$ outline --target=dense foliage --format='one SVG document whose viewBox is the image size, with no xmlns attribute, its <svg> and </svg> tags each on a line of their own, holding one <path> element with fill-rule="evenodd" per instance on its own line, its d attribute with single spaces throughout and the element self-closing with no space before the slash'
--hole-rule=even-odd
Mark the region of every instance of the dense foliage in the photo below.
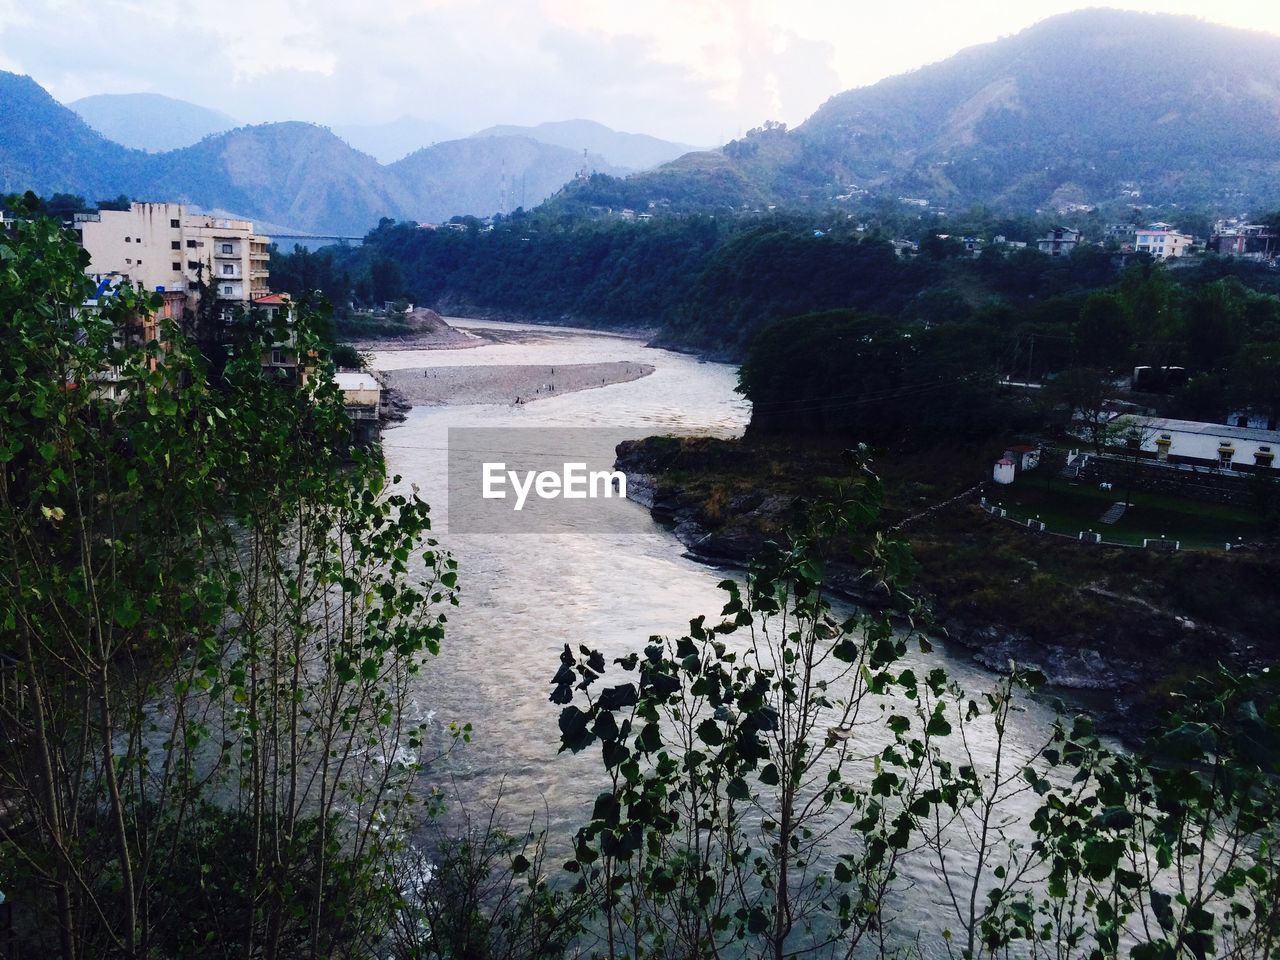
<svg viewBox="0 0 1280 960">
<path fill-rule="evenodd" d="M 953 322 L 915 330 L 904 329 L 891 321 L 847 311 L 797 317 L 771 326 L 758 337 L 740 374 L 741 391 L 753 400 L 751 432 L 834 434 L 881 446 L 932 446 L 942 442 L 986 437 L 1017 420 L 1016 411 L 999 403 L 993 385 L 1001 364 L 1009 362 L 999 330 L 974 322 Z"/>
<path fill-rule="evenodd" d="M 1126 374 L 1136 365 L 1185 366 L 1190 379 L 1178 389 L 1173 414 L 1214 420 L 1242 407 L 1280 417 L 1280 275 L 1259 264 L 1214 257 L 1172 266 L 1090 245 L 1060 259 L 1029 250 L 987 248 L 976 258 L 914 225 L 923 242 L 917 257 L 898 257 L 883 238 L 910 225 L 893 219 L 856 224 L 779 215 L 760 218 L 666 217 L 644 222 L 562 220 L 546 212 L 501 219 L 489 231 L 473 220 L 462 230 L 431 231 L 385 221 L 357 248 L 332 247 L 273 256 L 273 278 L 288 290 L 321 290 L 337 304 L 380 304 L 401 294 L 442 311 L 478 312 L 538 321 L 656 329 L 658 343 L 746 360 L 742 384 L 759 412 L 757 427 L 848 431 L 860 413 L 884 427 L 858 437 L 876 442 L 901 433 L 902 419 L 938 417 L 936 429 L 969 435 L 995 422 L 991 394 L 997 375 L 1034 381 L 1086 367 L 1103 380 Z M 857 350 L 836 319 L 797 320 L 819 312 L 852 309 L 848 324 L 875 327 L 874 341 Z M 971 222 L 980 236 L 1012 228 L 1034 235 L 1035 221 L 982 221 L 976 211 Z"/>
<path fill-rule="evenodd" d="M 1201 960 L 1209 954 L 1273 960 L 1278 951 L 1279 704 L 1273 675 L 1208 675 L 1141 752 L 1116 751 L 1081 720 L 1054 724 L 1039 742 L 1015 737 L 1010 718 L 1039 677 L 1016 666 L 986 694 L 965 691 L 925 660 L 927 613 L 908 590 L 913 563 L 904 542 L 883 527 L 880 484 L 861 453 L 782 545 L 764 551 L 743 585 L 727 580 L 722 613 L 610 663 L 595 649 L 566 647 L 552 685 L 566 751 L 599 750 L 602 790 L 560 873 L 548 864 L 547 847 L 488 828 L 440 843 L 428 868 L 405 843 L 428 743 L 449 743 L 410 710 L 410 686 L 440 645 L 456 572 L 430 539 L 427 506 L 414 495 L 389 494 L 378 455 L 344 461 L 346 418 L 323 362 L 300 385 L 263 374 L 260 354 L 281 333 L 243 316 L 217 368 L 175 324 L 138 338 L 153 303 L 127 288 L 89 308 L 83 253 L 53 221 L 37 218 L 0 243 L 0 571 L 1 881 L 25 953 L 73 958 L 199 956 L 452 958 L 879 955 L 914 949 L 955 956 Z M 958 320 L 906 335 L 893 322 L 829 313 L 792 332 L 802 355 L 836 336 L 864 367 L 912 376 L 947 361 L 973 367 L 987 351 L 981 335 Z M 827 598 L 827 562 L 838 553 L 857 566 L 884 605 L 840 616 Z M 939 878 L 941 895 L 926 923 L 904 921 L 900 894 L 922 868 Z M 304 310 L 294 331 L 302 357 L 321 350 Z M 1160 303 L 1154 275 L 1128 292 L 1143 304 Z"/>
<path fill-rule="evenodd" d="M 125 286 L 95 302 L 83 251 L 54 221 L 38 217 L 0 238 L 0 838 L 0 883 L 23 955 L 79 957 L 366 955 L 382 937 L 399 900 L 387 869 L 403 843 L 426 731 L 406 710 L 410 682 L 439 646 L 456 578 L 451 561 L 432 550 L 427 505 L 416 497 L 390 493 L 378 454 L 347 456 L 349 423 L 304 309 L 291 333 L 301 354 L 316 363 L 303 384 L 274 377 L 260 365 L 263 351 L 289 331 L 269 330 L 256 316 L 238 318 L 216 375 L 194 339 L 169 321 L 147 335 L 154 299 Z"/>
<path fill-rule="evenodd" d="M 596 752 L 607 780 L 566 866 L 600 918 L 596 954 L 609 957 L 945 955 L 951 957 L 1154 958 L 1275 957 L 1280 941 L 1280 778 L 1275 677 L 1218 675 L 1198 682 L 1148 745 L 1134 755 L 1105 744 L 1085 718 L 1057 722 L 1040 734 L 1011 721 L 1042 676 L 1016 666 L 988 693 L 967 692 L 911 649 L 915 640 L 927 654 L 924 614 L 906 591 L 911 564 L 904 545 L 879 525 L 879 482 L 857 457 L 852 477 L 811 508 L 809 523 L 793 528 L 787 547 L 771 546 L 752 564 L 745 589 L 729 579 L 719 618 L 697 617 L 682 638 L 658 638 L 610 664 L 589 646 L 564 650 L 551 699 L 560 705 L 563 750 Z M 845 555 L 852 542 L 852 560 L 881 592 L 885 607 L 840 614 L 827 598 L 827 565 Z M 925 877 L 937 880 L 930 909 L 907 916 L 908 891 Z"/>
</svg>

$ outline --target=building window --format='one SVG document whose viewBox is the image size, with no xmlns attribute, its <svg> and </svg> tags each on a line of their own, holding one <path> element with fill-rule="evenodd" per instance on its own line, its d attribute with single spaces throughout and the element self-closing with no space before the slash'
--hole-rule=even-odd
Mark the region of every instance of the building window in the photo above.
<svg viewBox="0 0 1280 960">
<path fill-rule="evenodd" d="M 125 262 L 127 266 L 128 265 L 132 265 L 133 261 L 131 258 L 126 258 Z"/>
<path fill-rule="evenodd" d="M 132 238 L 127 236 L 124 238 L 126 243 L 130 243 L 132 242 Z"/>
<path fill-rule="evenodd" d="M 228 284 L 223 285 L 223 291 L 224 295 L 232 295 L 234 289 L 232 285 Z"/>
<path fill-rule="evenodd" d="M 274 365 L 284 365 L 286 361 L 283 349 L 279 348 L 273 348 L 271 352 L 271 363 Z"/>
<path fill-rule="evenodd" d="M 177 219 L 171 219 L 170 224 L 171 228 L 176 229 L 180 227 L 180 221 Z"/>
<path fill-rule="evenodd" d="M 187 248 L 191 249 L 195 249 L 197 245 L 196 240 L 187 240 L 186 243 Z"/>
<path fill-rule="evenodd" d="M 171 241 L 171 250 L 181 250 L 181 242 L 177 240 L 173 240 L 175 241 Z"/>
<path fill-rule="evenodd" d="M 224 243 L 222 246 L 222 253 L 228 255 L 233 253 L 233 248 L 232 244 Z"/>
<path fill-rule="evenodd" d="M 233 276 L 235 272 L 235 268 L 233 264 L 223 264 L 223 274 L 229 276 Z"/>
<path fill-rule="evenodd" d="M 173 262 L 171 265 L 173 271 L 180 272 L 182 268 L 180 262 Z"/>
<path fill-rule="evenodd" d="M 191 270 L 198 270 L 200 266 L 198 262 L 194 261 L 187 261 L 187 268 Z"/>
</svg>

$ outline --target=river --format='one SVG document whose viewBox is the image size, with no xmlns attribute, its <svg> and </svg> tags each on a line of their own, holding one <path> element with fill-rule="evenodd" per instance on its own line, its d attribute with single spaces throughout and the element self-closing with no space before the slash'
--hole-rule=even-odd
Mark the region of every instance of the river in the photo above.
<svg viewBox="0 0 1280 960">
<path fill-rule="evenodd" d="M 692 616 L 717 617 L 724 600 L 716 585 L 727 574 L 685 558 L 677 540 L 632 503 L 645 529 L 639 534 L 441 535 L 441 542 L 458 560 L 463 603 L 450 617 L 444 649 L 423 675 L 419 709 L 438 723 L 472 723 L 474 740 L 431 769 L 431 781 L 465 804 L 472 816 L 482 816 L 500 792 L 509 826 L 545 828 L 560 837 L 587 818 L 602 781 L 598 751 L 558 755 L 558 707 L 547 700 L 562 645 L 590 645 L 610 658 L 640 649 L 652 634 L 683 635 Z M 415 407 L 404 423 L 384 432 L 388 470 L 417 485 L 431 504 L 443 503 L 446 488 L 445 443 L 449 426 L 619 427 L 641 436 L 676 431 L 730 437 L 741 434 L 749 419 L 749 405 L 734 392 L 736 369 L 645 346 L 640 340 L 560 328 L 524 328 L 528 339 L 464 350 L 381 352 L 374 357 L 377 369 L 496 364 L 564 364 L 624 360 L 652 364 L 655 373 L 637 380 L 538 400 L 518 407 L 486 405 Z M 938 648 L 934 653 L 909 655 L 917 671 L 940 665 L 967 690 L 990 689 L 994 678 L 963 656 Z M 929 867 L 912 869 L 914 887 L 898 907 L 905 920 L 923 925 L 943 895 Z M 1032 702 L 1014 717 L 1008 750 L 1015 754 L 1038 747 L 1053 720 L 1048 708 Z M 978 760 L 990 760 L 990 744 L 977 743 Z M 457 325 L 478 330 L 491 324 L 454 320 Z"/>
</svg>

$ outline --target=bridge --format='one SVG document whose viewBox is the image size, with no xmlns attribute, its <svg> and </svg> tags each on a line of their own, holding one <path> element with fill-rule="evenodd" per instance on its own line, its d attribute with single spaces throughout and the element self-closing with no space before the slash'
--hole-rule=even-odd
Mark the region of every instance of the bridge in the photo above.
<svg viewBox="0 0 1280 960">
<path fill-rule="evenodd" d="M 303 234 L 269 234 L 271 240 L 282 246 L 297 244 L 309 247 L 323 246 L 328 244 L 342 242 L 359 245 L 363 242 L 364 236 L 321 235 Z M 283 243 L 288 240 L 288 244 Z"/>
</svg>

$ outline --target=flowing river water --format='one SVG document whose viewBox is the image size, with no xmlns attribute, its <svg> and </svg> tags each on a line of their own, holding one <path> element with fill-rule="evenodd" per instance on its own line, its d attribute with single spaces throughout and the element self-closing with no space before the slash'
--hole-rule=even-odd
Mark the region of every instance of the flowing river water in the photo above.
<svg viewBox="0 0 1280 960">
<path fill-rule="evenodd" d="M 642 648 L 651 635 L 682 635 L 695 615 L 716 619 L 724 602 L 717 584 L 727 573 L 684 558 L 680 543 L 639 505 L 630 505 L 646 525 L 640 534 L 441 534 L 441 543 L 458 561 L 463 603 L 450 616 L 443 652 L 423 673 L 418 709 L 438 724 L 471 723 L 474 740 L 433 767 L 430 779 L 482 820 L 500 794 L 506 823 L 517 830 L 532 825 L 562 839 L 590 815 L 592 803 L 604 782 L 597 750 L 558 755 L 558 707 L 547 700 L 563 644 L 586 644 L 613 658 Z M 640 340 L 577 330 L 453 321 L 462 328 L 522 330 L 516 342 L 500 342 L 466 350 L 390 351 L 376 353 L 373 366 L 382 370 L 450 366 L 590 363 L 625 360 L 653 365 L 654 373 L 633 381 L 549 397 L 521 405 L 451 405 L 413 408 L 405 422 L 385 431 L 383 443 L 390 472 L 417 486 L 439 516 L 447 490 L 446 443 L 448 427 L 617 427 L 641 436 L 674 432 L 730 437 L 740 435 L 749 420 L 749 404 L 734 392 L 736 369 L 644 345 Z M 937 912 L 945 894 L 930 867 L 913 868 L 899 911 L 906 928 L 940 930 L 948 920 Z M 908 659 L 919 674 L 939 665 L 974 694 L 992 688 L 995 678 L 962 655 L 939 647 L 928 655 L 913 649 Z M 1014 756 L 1042 744 L 1053 718 L 1048 707 L 1030 701 L 1013 718 L 1006 749 Z M 992 742 L 971 744 L 980 763 L 992 761 Z M 1035 797 L 1022 797 L 1022 815 L 1028 814 Z"/>
</svg>

